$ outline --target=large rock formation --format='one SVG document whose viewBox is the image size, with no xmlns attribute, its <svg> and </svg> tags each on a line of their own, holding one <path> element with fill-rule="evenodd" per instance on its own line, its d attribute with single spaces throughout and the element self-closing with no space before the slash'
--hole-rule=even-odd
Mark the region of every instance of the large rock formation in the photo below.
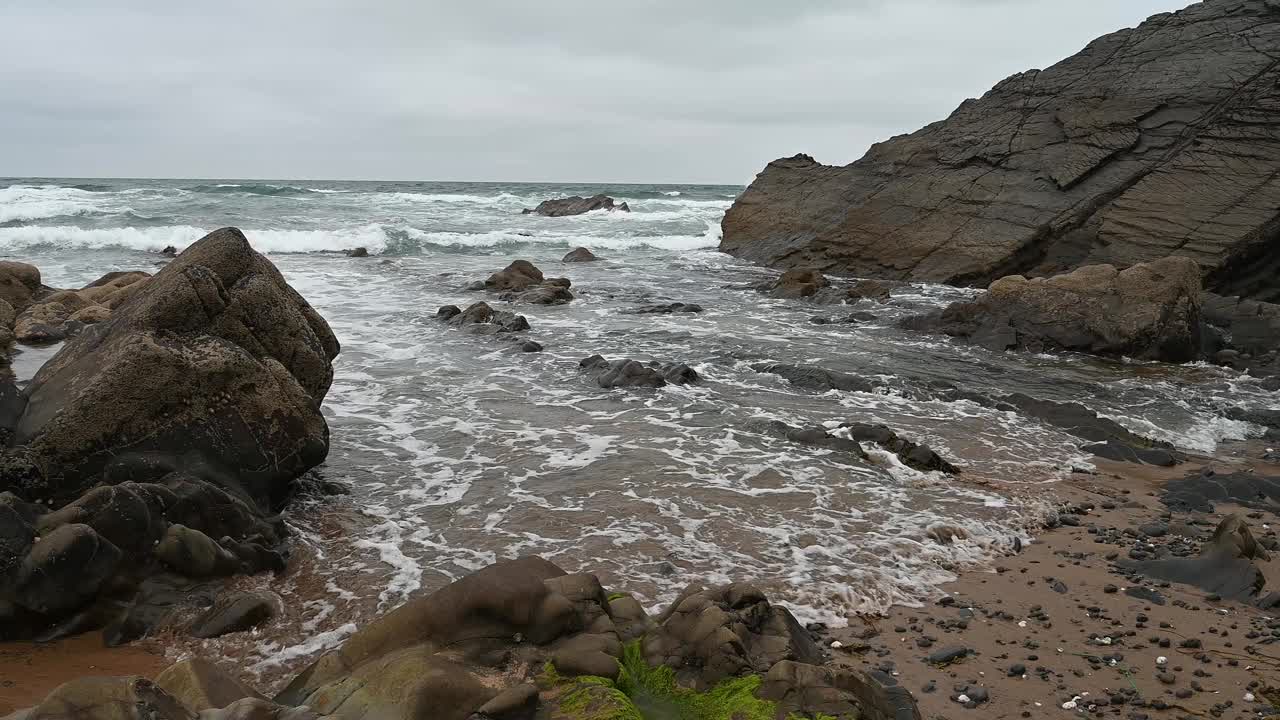
<svg viewBox="0 0 1280 720">
<path fill-rule="evenodd" d="M 861 276 L 984 285 L 1009 274 L 1042 275 L 1091 264 L 1126 266 L 1177 254 L 1191 257 L 1202 266 L 1208 290 L 1272 301 L 1280 297 L 1280 170 L 1280 6 L 1273 0 L 1206 0 L 1177 13 L 1156 15 L 1138 27 L 1103 36 L 1078 54 L 1046 70 L 1021 73 L 1001 82 L 980 99 L 966 101 L 947 119 L 875 146 L 861 159 L 845 167 L 823 166 L 804 154 L 772 162 L 724 216 L 722 251 L 780 267 L 809 267 Z"/>
<path fill-rule="evenodd" d="M 534 214 L 551 217 L 558 217 L 579 215 L 598 210 L 630 212 L 630 208 L 626 202 L 616 204 L 614 199 L 603 194 L 598 194 L 588 198 L 577 196 L 545 200 L 533 209 L 524 209 L 521 214 Z"/>
<path fill-rule="evenodd" d="M 1029 280 L 1019 275 L 1002 278 L 972 302 L 955 303 L 939 313 L 910 319 L 903 324 L 916 329 L 941 331 L 951 335 L 968 338 L 991 349 L 1070 350 L 1102 355 L 1123 356 L 1181 362 L 1195 359 L 1201 355 L 1200 280 L 1197 263 L 1185 257 L 1170 257 L 1121 270 L 1109 265 L 1086 266 L 1064 275 Z"/>
<path fill-rule="evenodd" d="M 153 277 L 109 277 L 75 293 L 79 298 L 121 299 L 105 319 L 80 331 L 47 363 L 1 417 L 9 422 L 10 447 L 0 454 L 0 638 L 58 635 L 118 621 L 118 602 L 127 606 L 140 579 L 165 571 L 192 579 L 284 568 L 278 549 L 284 526 L 270 517 L 293 491 L 294 480 L 326 458 L 329 432 L 319 406 L 329 387 L 339 345 L 325 321 L 233 227 L 202 238 Z"/>
</svg>

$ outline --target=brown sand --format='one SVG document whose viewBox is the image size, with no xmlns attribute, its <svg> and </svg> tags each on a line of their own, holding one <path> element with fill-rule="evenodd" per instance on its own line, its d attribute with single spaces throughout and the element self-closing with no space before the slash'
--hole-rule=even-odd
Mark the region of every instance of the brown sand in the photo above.
<svg viewBox="0 0 1280 720">
<path fill-rule="evenodd" d="M 1237 602 L 1212 600 L 1194 586 L 1146 584 L 1166 597 L 1165 606 L 1133 598 L 1123 591 L 1135 583 L 1113 571 L 1107 554 L 1126 556 L 1136 537 L 1125 544 L 1103 544 L 1090 528 L 1126 530 L 1159 520 L 1166 510 L 1154 496 L 1162 481 L 1182 475 L 1199 466 L 1190 463 L 1173 470 L 1100 462 L 1100 475 L 1080 477 L 1056 487 L 1055 494 L 1067 503 L 1095 506 L 1076 527 L 1066 526 L 1047 532 L 1019 554 L 1002 559 L 995 571 L 969 573 L 943 589 L 954 603 L 892 609 L 888 616 L 830 633 L 845 646 L 832 652 L 837 663 L 866 668 L 891 669 L 917 697 L 924 718 L 1026 718 L 1079 716 L 1172 718 L 1195 717 L 1245 718 L 1266 704 L 1261 687 L 1280 685 L 1280 648 L 1260 642 L 1272 633 L 1265 613 Z M 972 651 L 966 658 L 942 667 L 927 663 L 928 654 L 958 645 Z M 1172 520 L 1200 520 L 1196 529 L 1207 534 L 1220 519 L 1243 508 L 1222 506 L 1211 516 L 1175 515 Z M 969 686 L 984 686 L 991 700 L 969 710 L 954 698 Z M 1256 536 L 1272 535 L 1279 519 L 1271 513 L 1254 513 L 1249 522 Z M 1133 707 L 1118 694 L 1135 690 L 1147 702 L 1164 702 L 1169 708 Z M 1260 565 L 1267 578 L 1280 577 L 1280 559 Z M 1179 647 L 1187 639 L 1200 641 L 1202 650 Z M 1010 677 L 1014 665 L 1025 665 L 1025 672 Z M 1261 638 L 1245 638 L 1250 631 L 1263 633 Z M 1155 639 L 1167 639 L 1171 647 L 1162 647 Z M 1064 709 L 1063 704 L 1074 700 L 1077 707 Z M 1252 692 L 1258 705 L 1244 700 Z"/>
<path fill-rule="evenodd" d="M 99 633 L 92 633 L 48 644 L 26 643 L 0 643 L 0 716 L 37 704 L 51 690 L 68 681 L 85 676 L 110 676 L 139 675 L 152 678 L 169 664 L 163 657 L 136 646 L 106 648 Z"/>
</svg>

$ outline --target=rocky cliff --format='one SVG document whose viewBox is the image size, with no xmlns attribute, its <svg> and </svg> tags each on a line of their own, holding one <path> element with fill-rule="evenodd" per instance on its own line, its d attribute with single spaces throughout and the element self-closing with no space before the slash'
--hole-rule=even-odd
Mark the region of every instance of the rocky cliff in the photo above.
<svg viewBox="0 0 1280 720">
<path fill-rule="evenodd" d="M 1280 99 L 1280 0 L 1208 0 L 1181 11 L 1154 16 L 1138 27 L 1100 37 L 1079 53 L 1044 71 L 1032 70 L 1006 79 L 981 98 L 964 102 L 948 119 L 872 147 L 865 157 L 845 167 L 823 166 L 804 154 L 770 163 L 724 216 L 722 251 L 780 267 L 808 266 L 852 275 L 982 285 L 1009 274 L 1042 275 L 1092 264 L 1130 265 L 1172 255 L 1190 256 L 1204 268 L 1206 288 L 1221 294 L 1280 300 Z"/>
</svg>

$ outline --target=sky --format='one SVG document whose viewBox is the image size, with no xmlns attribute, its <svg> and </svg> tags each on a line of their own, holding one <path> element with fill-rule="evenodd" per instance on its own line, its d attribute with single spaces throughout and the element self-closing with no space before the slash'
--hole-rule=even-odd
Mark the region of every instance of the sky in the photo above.
<svg viewBox="0 0 1280 720">
<path fill-rule="evenodd" d="M 0 176 L 442 180 L 570 182 L 673 182 L 746 184 L 769 160 L 804 152 L 828 164 L 846 164 L 860 157 L 871 144 L 946 117 L 963 99 L 979 96 L 1005 76 L 1065 59 L 1098 36 L 1188 4 L 1187 0 L 646 0 L 613 5 L 577 0 L 219 0 L 215 2 L 76 0 L 3 0 L 0 11 Z"/>
</svg>

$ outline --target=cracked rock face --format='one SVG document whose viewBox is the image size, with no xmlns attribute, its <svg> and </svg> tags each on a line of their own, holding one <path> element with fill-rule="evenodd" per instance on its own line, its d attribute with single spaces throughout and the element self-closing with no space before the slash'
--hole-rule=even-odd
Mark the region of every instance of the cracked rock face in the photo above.
<svg viewBox="0 0 1280 720">
<path fill-rule="evenodd" d="M 1189 256 L 1202 266 L 1208 290 L 1272 301 L 1280 297 L 1280 121 L 1280 5 L 1270 0 L 1209 0 L 1177 13 L 1156 15 L 1138 27 L 1100 37 L 1078 54 L 1042 71 L 1034 70 L 1005 79 L 980 99 L 965 101 L 948 119 L 874 146 L 865 157 L 845 167 L 823 166 L 804 154 L 770 163 L 726 214 L 721 251 L 780 267 L 806 267 L 858 276 L 982 285 L 1009 274 L 1043 275 L 1092 264 L 1127 266 L 1171 255 Z"/>
</svg>

